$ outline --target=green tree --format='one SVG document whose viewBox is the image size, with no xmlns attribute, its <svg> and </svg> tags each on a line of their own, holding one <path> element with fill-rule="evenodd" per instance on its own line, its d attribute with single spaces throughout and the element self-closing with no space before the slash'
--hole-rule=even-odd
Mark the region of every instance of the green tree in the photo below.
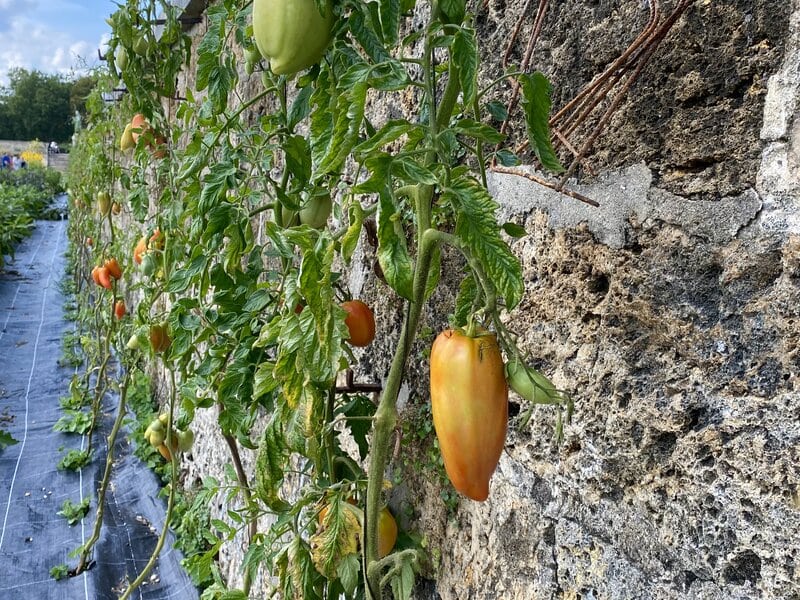
<svg viewBox="0 0 800 600">
<path fill-rule="evenodd" d="M 30 71 L 19 68 L 9 71 L 9 86 L 0 92 L 0 139 L 18 139 L 22 140 L 37 139 L 45 141 L 52 140 L 63 143 L 69 140 L 72 132 L 70 105 L 70 91 L 74 84 L 60 76 L 44 74 L 36 70 Z"/>
</svg>

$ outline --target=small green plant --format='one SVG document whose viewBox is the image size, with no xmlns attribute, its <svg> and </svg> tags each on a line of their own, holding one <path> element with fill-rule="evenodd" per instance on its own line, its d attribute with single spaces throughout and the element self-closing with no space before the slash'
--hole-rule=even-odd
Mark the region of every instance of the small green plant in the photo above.
<svg viewBox="0 0 800 600">
<path fill-rule="evenodd" d="M 6 431 L 0 429 L 0 450 L 2 450 L 9 446 L 19 443 L 19 441 L 14 438 Z"/>
<path fill-rule="evenodd" d="M 89 396 L 88 391 L 83 384 L 78 376 L 74 376 L 71 382 L 69 390 L 70 394 L 60 398 L 59 403 L 62 408 L 66 410 L 77 410 L 91 403 L 91 399 Z"/>
<path fill-rule="evenodd" d="M 50 577 L 58 581 L 65 578 L 69 576 L 69 570 L 67 565 L 62 563 L 51 568 L 49 573 Z"/>
<path fill-rule="evenodd" d="M 90 451 L 86 450 L 71 449 L 67 453 L 59 462 L 56 467 L 60 470 L 71 470 L 76 471 L 84 467 L 90 462 L 92 457 Z"/>
<path fill-rule="evenodd" d="M 70 526 L 73 526 L 82 520 L 88 512 L 90 504 L 90 500 L 88 497 L 75 504 L 71 499 L 67 499 L 62 503 L 61 510 L 57 512 L 58 515 L 64 517 Z"/>
<path fill-rule="evenodd" d="M 84 435 L 90 430 L 93 424 L 93 418 L 91 413 L 78 410 L 66 410 L 66 414 L 58 419 L 53 428 L 54 431 Z"/>
</svg>

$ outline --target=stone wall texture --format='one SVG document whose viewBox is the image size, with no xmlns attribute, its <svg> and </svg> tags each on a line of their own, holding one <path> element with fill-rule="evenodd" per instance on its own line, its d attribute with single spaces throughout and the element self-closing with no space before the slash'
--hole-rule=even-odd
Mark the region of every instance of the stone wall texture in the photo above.
<svg viewBox="0 0 800 600">
<path fill-rule="evenodd" d="M 511 245 L 523 263 L 527 294 L 507 319 L 536 365 L 575 398 L 576 410 L 561 445 L 553 443 L 554 411 L 537 406 L 529 424 L 520 428 L 518 415 L 529 408 L 513 393 L 509 439 L 486 503 L 442 501 L 442 481 L 428 459 L 434 439 L 423 425 L 429 414 L 425 360 L 412 360 L 402 400 L 405 446 L 391 469 L 404 480 L 393 490 L 391 503 L 406 527 L 424 535 L 431 559 L 413 597 L 421 599 L 800 599 L 800 205 L 798 91 L 800 84 L 800 0 L 697 0 L 679 19 L 624 98 L 569 186 L 600 203 L 596 209 L 516 175 L 493 174 L 490 184 L 506 218 L 523 226 L 528 234 Z M 556 110 L 619 56 L 645 26 L 653 1 L 565 0 L 549 3 L 531 65 L 551 77 Z M 369 354 L 360 354 L 359 380 L 384 379 L 399 330 L 399 312 L 372 273 L 373 250 L 363 241 L 347 278 L 352 295 L 371 299 L 377 308 L 379 338 Z M 496 75 L 512 30 L 521 19 L 519 42 L 510 50 L 511 62 L 520 60 L 531 31 L 538 2 L 489 0 L 475 3 L 487 80 Z M 220 476 L 225 463 L 224 441 L 210 433 L 217 414 L 201 413 L 197 444 L 185 461 L 188 482 L 206 473 Z M 426 310 L 424 328 L 442 329 L 454 293 L 444 286 Z M 244 548 L 234 543 L 220 554 L 224 574 L 235 584 Z M 415 356 L 421 356 L 433 337 L 422 334 Z M 589 132 L 578 129 L 571 139 L 579 146 Z M 191 30 L 198 42 L 206 30 L 203 22 Z M 676 2 L 655 3 L 667 16 Z M 374 102 L 375 114 L 397 109 Z M 244 85 L 252 92 L 259 86 L 257 75 Z M 519 136 L 519 114 L 510 131 Z"/>
</svg>

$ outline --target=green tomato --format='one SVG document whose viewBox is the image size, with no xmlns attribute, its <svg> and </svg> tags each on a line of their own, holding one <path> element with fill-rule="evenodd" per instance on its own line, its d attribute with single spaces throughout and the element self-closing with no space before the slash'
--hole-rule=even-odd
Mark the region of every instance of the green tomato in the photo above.
<svg viewBox="0 0 800 600">
<path fill-rule="evenodd" d="M 127 68 L 129 59 L 127 51 L 124 46 L 119 46 L 116 53 L 116 65 L 122 73 L 127 70 Z"/>
<path fill-rule="evenodd" d="M 245 60 L 255 65 L 263 58 L 257 46 L 255 45 L 245 49 L 244 54 Z"/>
<path fill-rule="evenodd" d="M 178 445 L 178 449 L 182 452 L 186 452 L 192 447 L 194 439 L 194 434 L 192 430 L 188 429 L 185 431 L 181 431 L 177 432 Z"/>
<path fill-rule="evenodd" d="M 314 0 L 254 0 L 252 12 L 253 18 L 253 31 L 256 44 L 262 56 L 269 59 L 271 69 L 273 73 L 291 75 L 318 63 L 322 58 L 331 40 L 333 23 L 333 14 L 331 5 L 327 1 L 324 17 L 318 10 Z"/>
<path fill-rule="evenodd" d="M 300 222 L 313 228 L 320 229 L 326 225 L 332 209 L 332 203 L 330 194 L 326 192 L 322 195 L 316 195 L 311 197 L 299 213 Z"/>
<path fill-rule="evenodd" d="M 142 256 L 141 264 L 140 266 L 143 274 L 148 277 L 152 276 L 155 272 L 157 265 L 156 259 L 153 257 L 151 253 L 147 253 Z"/>
<path fill-rule="evenodd" d="M 505 365 L 506 378 L 509 385 L 513 390 L 523 398 L 531 402 L 540 403 L 551 403 L 559 398 L 560 395 L 552 382 L 546 377 L 538 371 L 519 362 L 510 362 Z"/>
<path fill-rule="evenodd" d="M 290 227 L 298 225 L 299 223 L 298 213 L 288 208 L 281 206 L 281 212 L 283 227 Z"/>
<path fill-rule="evenodd" d="M 139 337 L 134 333 L 129 339 L 125 347 L 131 350 L 136 350 L 140 349 L 140 344 Z"/>
<path fill-rule="evenodd" d="M 141 56 L 145 56 L 149 48 L 149 44 L 147 39 L 144 34 L 138 34 L 134 42 L 133 49 L 135 53 Z"/>
</svg>

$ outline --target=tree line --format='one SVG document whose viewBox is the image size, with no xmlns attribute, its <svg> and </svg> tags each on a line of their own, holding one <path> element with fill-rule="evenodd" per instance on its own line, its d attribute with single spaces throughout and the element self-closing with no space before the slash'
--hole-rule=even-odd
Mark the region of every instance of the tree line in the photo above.
<svg viewBox="0 0 800 600">
<path fill-rule="evenodd" d="M 85 100 L 95 83 L 94 76 L 84 76 L 73 78 L 43 73 L 37 70 L 29 71 L 22 68 L 15 68 L 8 72 L 9 85 L 5 87 L 0 87 L 0 139 L 11 140 L 30 140 L 37 139 L 44 142 L 55 141 L 62 145 L 69 142 L 74 131 L 73 120 L 76 111 L 84 117 L 85 111 Z"/>
</svg>

